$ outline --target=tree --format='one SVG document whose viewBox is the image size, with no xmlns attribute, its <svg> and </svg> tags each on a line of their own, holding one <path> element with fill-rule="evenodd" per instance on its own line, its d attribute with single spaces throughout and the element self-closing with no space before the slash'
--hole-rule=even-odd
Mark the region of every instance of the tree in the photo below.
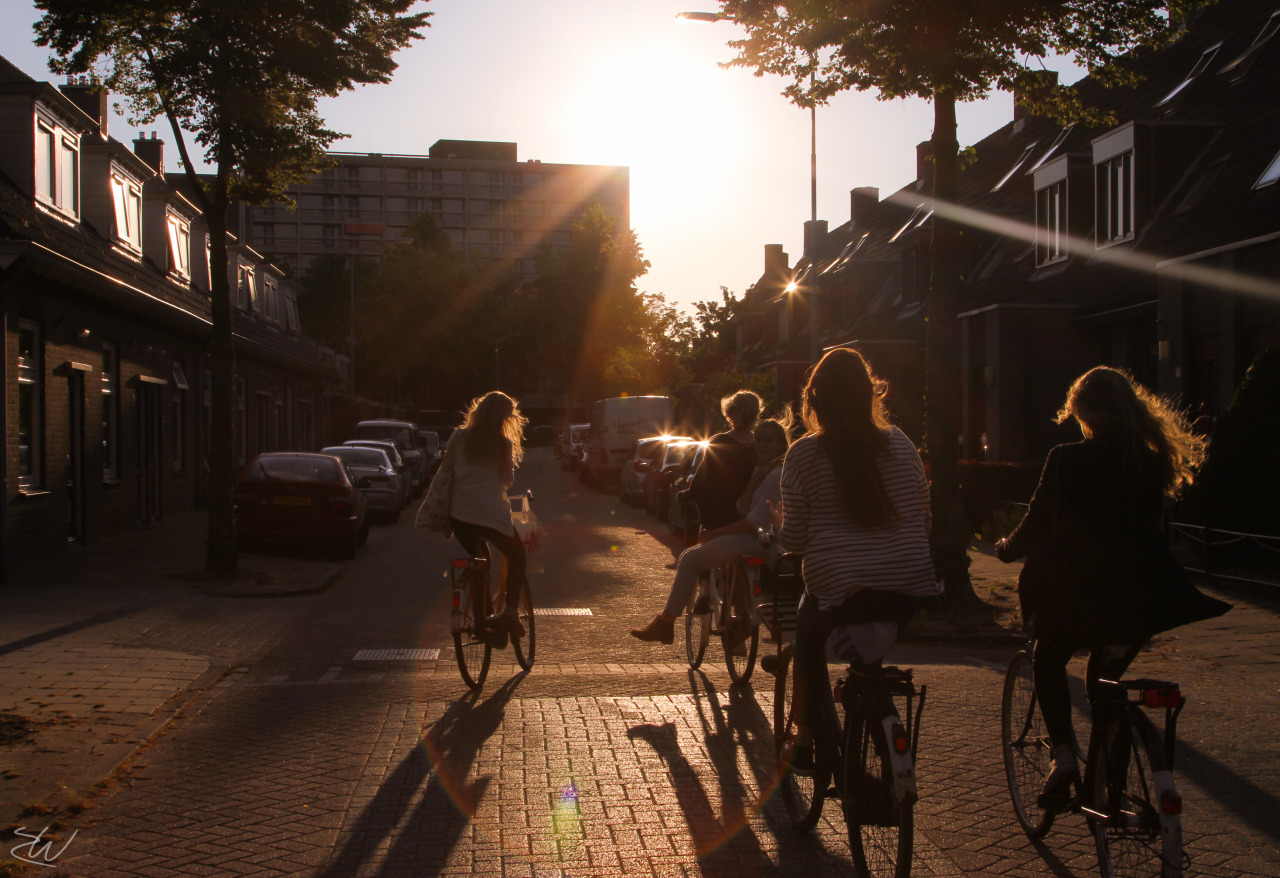
<svg viewBox="0 0 1280 878">
<path fill-rule="evenodd" d="M 1085 109 L 1070 86 L 1046 86 L 1040 72 L 1050 51 L 1072 56 L 1101 81 L 1116 84 L 1135 80 L 1123 57 L 1136 47 L 1172 40 L 1187 15 L 1208 0 L 782 0 L 722 0 L 723 14 L 746 27 L 747 38 L 730 43 L 740 54 L 729 63 L 791 78 L 784 94 L 803 107 L 813 106 L 846 89 L 875 90 L 881 100 L 918 96 L 933 101 L 934 212 L 926 343 L 926 451 L 931 467 L 934 557 L 953 610 L 985 609 L 974 593 L 968 574 L 968 535 L 960 499 L 958 472 L 959 327 L 956 318 L 962 267 L 961 232 L 946 210 L 956 199 L 957 155 L 956 102 L 980 99 L 994 87 L 1018 91 L 1027 108 L 1068 121 L 1102 122 L 1102 116 Z"/>
<path fill-rule="evenodd" d="M 287 187 L 306 178 L 327 164 L 324 150 L 341 135 L 323 127 L 316 101 L 366 83 L 388 82 L 397 65 L 391 55 L 419 37 L 430 13 L 405 14 L 416 0 L 269 0 L 251 4 L 212 0 L 36 0 L 44 14 L 36 26 L 39 44 L 50 47 L 59 57 L 50 63 L 54 73 L 98 73 L 102 85 L 126 97 L 133 124 L 146 124 L 163 115 L 167 118 L 210 237 L 212 331 L 209 346 L 212 368 L 206 569 L 215 574 L 233 574 L 237 561 L 233 507 L 232 386 L 234 351 L 226 242 L 227 212 L 232 198 L 251 203 L 288 202 Z M 183 133 L 189 130 L 215 171 L 210 181 L 198 178 Z"/>
</svg>

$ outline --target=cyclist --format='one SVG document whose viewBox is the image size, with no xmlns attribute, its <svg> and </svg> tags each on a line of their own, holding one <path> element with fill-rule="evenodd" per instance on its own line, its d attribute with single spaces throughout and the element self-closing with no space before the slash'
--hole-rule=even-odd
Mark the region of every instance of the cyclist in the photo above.
<svg viewBox="0 0 1280 878">
<path fill-rule="evenodd" d="M 886 384 L 875 377 L 862 355 L 850 349 L 836 349 L 827 353 L 813 370 L 803 393 L 802 417 L 808 433 L 792 445 L 786 456 L 781 481 L 782 503 L 771 511 L 782 544 L 803 555 L 804 594 L 798 612 L 794 655 L 796 663 L 796 701 L 801 717 L 792 764 L 804 769 L 813 765 L 813 729 L 837 727 L 826 661 L 826 639 L 836 627 L 870 622 L 902 625 L 913 615 L 916 598 L 941 592 L 929 552 L 929 492 L 921 460 L 912 442 L 888 421 L 883 399 Z"/>
<path fill-rule="evenodd" d="M 474 558 L 483 539 L 495 545 L 505 558 L 507 567 L 506 604 L 504 611 L 490 616 L 485 621 L 493 628 L 504 628 L 513 637 L 523 637 L 524 629 L 518 618 L 516 597 L 527 584 L 525 549 L 514 528 L 506 492 L 514 482 L 515 471 L 523 457 L 522 436 L 527 420 L 520 412 L 514 399 L 499 391 L 492 391 L 472 401 L 461 425 L 450 438 L 449 447 L 458 456 L 454 468 L 449 514 L 456 537 Z"/>
<path fill-rule="evenodd" d="M 732 429 L 710 437 L 700 466 L 692 479 L 689 495 L 698 505 L 702 527 L 716 529 L 737 522 L 742 516 L 737 506 L 757 462 L 757 456 L 752 450 L 752 432 L 762 408 L 761 398 L 750 390 L 741 390 L 721 400 L 721 410 Z"/>
<path fill-rule="evenodd" d="M 1033 663 L 1036 694 L 1053 747 L 1053 766 L 1038 804 L 1045 809 L 1061 809 L 1069 805 L 1071 785 L 1080 783 L 1066 667 L 1075 650 L 1090 649 L 1085 686 L 1091 704 L 1098 679 L 1118 680 L 1152 634 L 1192 621 L 1222 615 L 1230 606 L 1198 591 L 1170 552 L 1160 528 L 1163 500 L 1191 482 L 1204 454 L 1204 440 L 1191 432 L 1182 414 L 1123 372 L 1099 366 L 1083 374 L 1073 384 L 1055 421 L 1076 420 L 1085 439 L 1051 449 L 1025 517 L 1008 537 L 996 543 L 996 557 L 1005 562 L 1027 557 L 1018 585 L 1023 617 L 1036 639 Z"/>
<path fill-rule="evenodd" d="M 643 641 L 670 644 L 674 639 L 674 621 L 684 610 L 700 576 L 714 568 L 746 555 L 759 554 L 762 546 L 756 531 L 770 523 L 768 504 L 780 500 L 781 464 L 788 447 L 788 417 L 780 420 L 769 419 L 758 422 L 754 430 L 754 454 L 759 462 L 750 481 L 754 485 L 750 504 L 745 514 L 729 524 L 703 531 L 700 535 L 698 544 L 685 550 L 677 560 L 676 573 L 664 610 L 646 627 L 632 630 L 631 635 Z"/>
</svg>

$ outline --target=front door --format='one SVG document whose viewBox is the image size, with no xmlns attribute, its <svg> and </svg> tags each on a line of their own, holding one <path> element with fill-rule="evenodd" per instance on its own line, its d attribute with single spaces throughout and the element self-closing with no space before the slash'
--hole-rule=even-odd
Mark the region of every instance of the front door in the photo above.
<svg viewBox="0 0 1280 878">
<path fill-rule="evenodd" d="M 68 540 L 72 542 L 82 542 L 84 538 L 84 513 L 85 491 L 84 468 L 84 424 L 85 412 L 84 389 L 84 373 L 73 369 L 67 374 L 68 390 L 67 484 L 68 514 Z"/>
</svg>

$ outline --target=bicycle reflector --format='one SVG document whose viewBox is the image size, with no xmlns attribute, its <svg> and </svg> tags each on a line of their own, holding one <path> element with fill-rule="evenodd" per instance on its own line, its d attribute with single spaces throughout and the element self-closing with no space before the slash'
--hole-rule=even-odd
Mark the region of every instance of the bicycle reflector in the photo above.
<svg viewBox="0 0 1280 878">
<path fill-rule="evenodd" d="M 1175 793 L 1167 792 L 1161 796 L 1161 807 L 1162 813 L 1169 816 L 1178 815 L 1182 813 L 1182 799 L 1181 795 Z"/>
<path fill-rule="evenodd" d="M 901 723 L 894 723 L 891 731 L 894 750 L 899 754 L 905 754 L 909 752 L 910 743 L 905 729 Z"/>
<path fill-rule="evenodd" d="M 1142 702 L 1144 706 L 1155 709 L 1162 708 L 1177 708 L 1182 702 L 1180 691 L 1177 687 L 1159 687 L 1142 690 Z"/>
<path fill-rule="evenodd" d="M 761 566 L 765 563 L 765 559 L 763 557 L 753 556 L 748 556 L 743 559 L 744 563 L 749 566 L 756 567 Z"/>
<path fill-rule="evenodd" d="M 470 563 L 470 560 L 465 558 L 456 558 L 451 560 L 451 567 L 454 569 L 462 569 L 468 567 Z"/>
</svg>

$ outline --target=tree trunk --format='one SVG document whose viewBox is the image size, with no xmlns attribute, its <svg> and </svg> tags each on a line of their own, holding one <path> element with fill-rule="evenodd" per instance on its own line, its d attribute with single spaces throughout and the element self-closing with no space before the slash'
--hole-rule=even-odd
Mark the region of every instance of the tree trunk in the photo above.
<svg viewBox="0 0 1280 878">
<path fill-rule="evenodd" d="M 959 227 L 944 208 L 955 203 L 958 147 L 954 96 L 944 89 L 934 96 L 935 126 L 932 138 L 935 206 L 931 252 L 931 269 L 926 332 L 927 349 L 925 407 L 927 453 L 930 466 L 932 521 L 931 546 L 934 562 L 945 587 L 945 599 L 952 614 L 968 614 L 987 607 L 975 594 L 969 575 L 968 545 L 970 536 L 961 500 L 958 472 L 959 443 L 958 414 L 961 397 L 960 338 L 957 309 L 961 283 L 962 248 Z"/>
<path fill-rule="evenodd" d="M 227 576 L 235 573 L 238 561 L 234 515 L 235 460 L 234 455 L 233 402 L 234 349 L 232 322 L 233 310 L 226 241 L 226 227 L 228 206 L 226 161 L 220 161 L 215 178 L 215 190 L 211 195 L 211 206 L 205 217 L 210 237 L 210 282 L 212 325 L 210 345 L 211 399 L 208 479 L 205 492 L 208 515 L 208 529 L 206 547 L 206 570 L 211 574 Z"/>
</svg>

